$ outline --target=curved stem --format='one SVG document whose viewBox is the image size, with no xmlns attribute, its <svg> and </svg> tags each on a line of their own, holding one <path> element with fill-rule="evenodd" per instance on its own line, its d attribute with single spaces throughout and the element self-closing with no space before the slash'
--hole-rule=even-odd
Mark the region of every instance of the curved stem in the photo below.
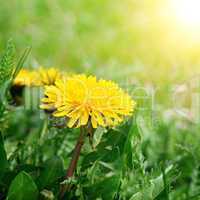
<svg viewBox="0 0 200 200">
<path fill-rule="evenodd" d="M 84 143 L 84 128 L 82 127 L 81 126 L 80 135 L 77 141 L 76 145 L 74 149 L 72 158 L 70 164 L 68 168 L 65 176 L 65 180 L 69 178 L 73 177 L 75 171 L 80 155 L 82 147 Z M 70 185 L 69 184 L 67 185 L 63 185 L 61 188 L 60 194 L 60 198 L 63 198 L 64 196 L 66 191 L 68 190 Z"/>
</svg>

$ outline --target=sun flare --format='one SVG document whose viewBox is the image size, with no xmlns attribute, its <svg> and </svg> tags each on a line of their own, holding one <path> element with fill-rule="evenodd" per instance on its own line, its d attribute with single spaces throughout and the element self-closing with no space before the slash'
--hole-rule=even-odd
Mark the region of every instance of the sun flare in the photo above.
<svg viewBox="0 0 200 200">
<path fill-rule="evenodd" d="M 172 9 L 176 17 L 176 19 L 178 22 L 179 23 L 187 28 L 194 29 L 200 29 L 200 0 L 171 0 L 171 3 Z"/>
</svg>

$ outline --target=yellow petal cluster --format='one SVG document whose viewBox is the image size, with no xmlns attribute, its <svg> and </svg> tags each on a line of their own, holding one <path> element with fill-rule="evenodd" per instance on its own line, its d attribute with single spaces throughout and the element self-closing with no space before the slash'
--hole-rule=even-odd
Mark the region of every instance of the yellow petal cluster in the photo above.
<svg viewBox="0 0 200 200">
<path fill-rule="evenodd" d="M 17 86 L 30 86 L 35 85 L 36 81 L 36 72 L 32 71 L 29 71 L 25 69 L 24 69 L 20 70 L 20 71 L 14 80 L 13 84 Z"/>
<path fill-rule="evenodd" d="M 55 68 L 50 68 L 46 69 L 41 67 L 38 72 L 38 84 L 42 86 L 47 85 L 54 85 L 56 80 L 60 79 L 62 75 L 61 75 L 60 71 Z"/>
<path fill-rule="evenodd" d="M 15 79 L 13 84 L 17 86 L 41 86 L 50 85 L 54 85 L 56 80 L 61 79 L 62 75 L 60 71 L 54 68 L 42 68 L 42 67 L 38 69 L 40 70 L 35 70 L 31 71 L 24 69 L 23 69 L 20 71 Z"/>
<path fill-rule="evenodd" d="M 54 86 L 45 86 L 45 96 L 42 100 L 43 104 L 41 106 L 42 109 L 53 109 L 57 110 L 52 114 L 56 117 L 67 117 L 68 121 L 67 123 L 68 127 L 79 127 L 91 123 L 94 129 L 100 126 L 105 127 L 110 126 L 114 126 L 118 124 L 122 121 L 125 116 L 131 115 L 135 107 L 135 103 L 128 94 L 121 89 L 117 84 L 111 81 L 101 80 L 97 80 L 95 76 L 77 75 L 73 75 L 73 76 L 57 80 Z"/>
</svg>

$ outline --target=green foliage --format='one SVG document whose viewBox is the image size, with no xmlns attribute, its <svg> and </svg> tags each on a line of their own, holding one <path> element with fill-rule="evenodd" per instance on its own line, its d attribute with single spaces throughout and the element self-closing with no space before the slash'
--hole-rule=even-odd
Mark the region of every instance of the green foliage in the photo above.
<svg viewBox="0 0 200 200">
<path fill-rule="evenodd" d="M 43 189 L 49 186 L 63 176 L 64 172 L 63 162 L 62 162 L 61 158 L 57 157 L 52 157 L 51 159 L 44 163 L 44 169 L 42 170 L 38 180 L 38 185 L 40 189 Z"/>
<path fill-rule="evenodd" d="M 2 117 L 5 108 L 4 108 L 6 100 L 7 100 L 7 90 L 9 86 L 12 79 L 12 75 L 14 71 L 15 63 L 15 47 L 11 39 L 7 42 L 7 44 L 6 49 L 1 57 L 0 62 L 0 114 Z"/>
<path fill-rule="evenodd" d="M 0 133 L 0 177 L 1 179 L 1 175 L 9 168 L 9 164 L 7 158 L 4 146 L 4 143 L 3 138 L 1 132 Z"/>
<path fill-rule="evenodd" d="M 22 171 L 22 172 L 19 173 L 12 182 L 8 193 L 7 200 L 28 200 L 26 199 L 33 200 L 37 200 L 38 198 L 38 190 L 36 185 L 31 177 L 31 176 L 26 173 Z"/>
<path fill-rule="evenodd" d="M 143 190 L 139 192 L 138 192 L 131 197 L 130 200 L 143 200 L 154 199 L 163 191 L 165 186 L 163 178 L 163 174 L 161 174 L 161 175 L 149 181 L 151 183 Z M 168 184 L 170 184 L 174 179 L 174 177 L 169 175 L 172 170 L 173 166 L 172 165 L 168 167 L 165 172 L 166 176 L 170 176 L 168 178 Z"/>
<path fill-rule="evenodd" d="M 126 139 L 125 131 L 128 130 L 126 126 L 117 131 L 111 130 L 105 134 L 102 138 L 102 142 L 96 147 L 96 151 L 90 153 L 84 157 L 81 168 L 81 172 L 87 172 L 83 183 L 84 185 L 83 189 L 85 196 L 86 194 L 86 199 L 96 199 L 101 198 L 106 199 L 113 199 L 117 194 L 118 189 L 120 186 L 120 182 L 122 174 L 123 168 L 123 149 Z"/>
<path fill-rule="evenodd" d="M 27 58 L 30 53 L 31 49 L 30 47 L 27 47 L 24 51 L 17 64 L 15 69 L 13 73 L 13 78 L 12 76 L 13 80 L 17 75 L 23 66 L 23 65 Z"/>
<path fill-rule="evenodd" d="M 9 89 L 11 88 L 13 80 L 17 75 L 21 68 L 22 68 L 25 61 L 30 52 L 30 48 L 27 48 L 22 55 L 19 60 L 17 64 L 15 64 L 15 47 L 13 42 L 11 39 L 7 42 L 7 46 L 1 58 L 0 63 L 0 125 L 4 123 L 4 119 L 6 114 L 6 110 L 8 106 L 8 100 L 10 97 Z M 0 127 L 0 131 L 2 129 L 1 125 Z"/>
<path fill-rule="evenodd" d="M 198 130 L 193 127 L 188 126 L 186 130 L 177 129 L 174 123 L 168 124 L 161 122 L 155 127 L 149 127 L 147 119 L 141 117 L 141 113 L 137 113 L 134 118 L 129 120 L 120 126 L 114 129 L 97 129 L 95 138 L 94 149 L 90 148 L 89 141 L 85 144 L 75 176 L 71 182 L 72 186 L 70 191 L 67 195 L 67 199 L 107 199 L 160 200 L 168 198 L 186 200 L 191 197 L 198 197 L 199 179 L 199 164 L 200 158 L 198 152 L 200 152 L 198 141 L 194 138 L 199 138 Z M 21 108 L 19 108 L 7 117 L 9 121 L 8 126 L 4 131 L 5 144 L 9 162 L 9 167 L 0 181 L 2 186 L 0 193 L 6 194 L 9 186 L 17 174 L 23 171 L 27 173 L 31 174 L 37 185 L 41 198 L 48 196 L 58 198 L 60 189 L 60 185 L 63 181 L 64 171 L 67 167 L 70 161 L 71 155 L 80 130 L 72 130 L 67 128 L 61 129 L 53 127 L 57 124 L 63 121 L 55 122 L 41 117 L 37 111 L 25 111 Z M 194 135 L 187 134 L 188 130 L 192 130 Z M 17 124 L 24 122 L 20 128 Z M 62 160 L 60 157 L 64 158 L 64 169 Z"/>
<path fill-rule="evenodd" d="M 10 40 L 7 42 L 7 46 L 1 58 L 0 63 L 0 86 L 11 79 L 12 75 L 14 71 L 15 63 L 15 47 L 12 40 Z"/>
</svg>

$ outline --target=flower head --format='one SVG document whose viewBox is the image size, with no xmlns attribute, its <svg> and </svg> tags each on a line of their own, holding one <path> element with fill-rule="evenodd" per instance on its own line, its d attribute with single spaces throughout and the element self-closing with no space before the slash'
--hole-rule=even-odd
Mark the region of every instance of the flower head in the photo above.
<svg viewBox="0 0 200 200">
<path fill-rule="evenodd" d="M 88 77 L 84 75 L 75 75 L 64 79 L 62 79 L 55 82 L 55 86 L 45 86 L 45 98 L 42 99 L 43 105 L 41 105 L 41 108 L 46 109 L 50 109 L 54 108 L 56 111 L 52 114 L 56 117 L 68 117 L 68 127 L 79 127 L 91 123 L 94 129 L 100 126 L 106 127 L 109 126 L 114 126 L 118 124 L 122 121 L 125 116 L 129 116 L 134 111 L 135 103 L 128 94 L 123 91 L 118 85 L 111 81 L 98 80 L 93 76 Z"/>
<path fill-rule="evenodd" d="M 47 85 L 54 85 L 56 80 L 61 78 L 62 75 L 61 75 L 60 71 L 55 68 L 51 68 L 47 69 L 41 67 L 38 72 L 38 84 L 42 86 Z"/>
<path fill-rule="evenodd" d="M 32 86 L 36 84 L 36 72 L 25 70 L 27 69 L 24 69 L 20 70 L 20 71 L 14 80 L 13 84 L 16 86 Z"/>
</svg>

